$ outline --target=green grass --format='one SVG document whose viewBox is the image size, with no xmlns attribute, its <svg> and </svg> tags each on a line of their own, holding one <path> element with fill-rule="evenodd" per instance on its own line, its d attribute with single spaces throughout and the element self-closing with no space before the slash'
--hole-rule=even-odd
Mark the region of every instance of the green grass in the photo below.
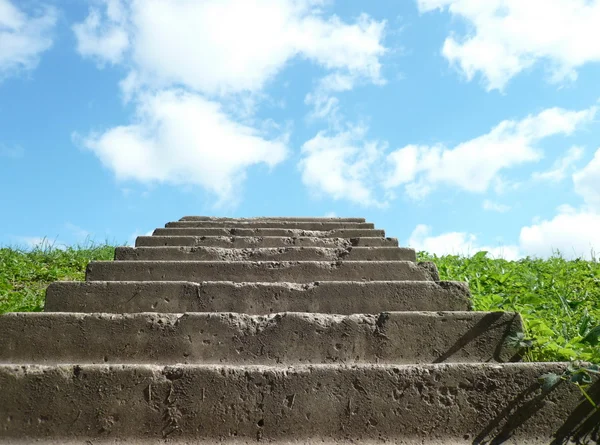
<svg viewBox="0 0 600 445">
<path fill-rule="evenodd" d="M 558 253 L 546 260 L 527 258 L 513 262 L 500 259 L 490 259 L 482 252 L 471 257 L 447 256 L 440 257 L 419 251 L 419 261 L 433 261 L 437 265 L 442 280 L 468 281 L 473 297 L 473 309 L 480 311 L 517 311 L 521 313 L 526 325 L 526 340 L 531 339 L 534 345 L 528 349 L 524 359 L 532 361 L 568 361 L 579 360 L 600 363 L 600 262 L 579 260 L 567 261 Z M 30 251 L 13 248 L 0 248 L 0 313 L 18 311 L 43 311 L 45 289 L 49 283 L 58 280 L 83 280 L 87 263 L 96 260 L 113 260 L 114 246 L 106 244 L 99 245 L 90 244 L 60 249 L 45 244 Z"/>
<path fill-rule="evenodd" d="M 479 311 L 516 311 L 521 313 L 526 327 L 525 338 L 533 341 L 524 358 L 529 361 L 571 361 L 578 360 L 600 363 L 600 263 L 594 258 L 591 262 L 580 259 L 569 261 L 562 258 L 559 251 L 548 259 L 526 258 L 516 261 L 488 258 L 483 251 L 469 258 L 456 256 L 438 257 L 421 251 L 418 256 L 420 261 L 433 261 L 437 266 L 442 280 L 468 281 L 473 299 L 473 309 Z"/>
<path fill-rule="evenodd" d="M 112 260 L 114 256 L 114 247 L 106 244 L 98 245 L 88 242 L 84 245 L 61 249 L 45 243 L 29 251 L 11 247 L 0 248 L 0 313 L 11 312 L 19 312 L 42 311 L 44 305 L 45 289 L 51 282 L 59 280 L 63 281 L 84 280 L 86 266 L 90 261 L 99 260 Z"/>
</svg>

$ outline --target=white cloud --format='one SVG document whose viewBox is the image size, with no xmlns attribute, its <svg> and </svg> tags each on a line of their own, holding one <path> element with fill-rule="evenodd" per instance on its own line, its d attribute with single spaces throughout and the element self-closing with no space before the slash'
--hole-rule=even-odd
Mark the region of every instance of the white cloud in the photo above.
<svg viewBox="0 0 600 445">
<path fill-rule="evenodd" d="M 507 205 L 494 202 L 488 199 L 487 199 L 483 201 L 483 205 L 482 206 L 484 210 L 493 211 L 501 213 L 504 213 L 510 210 L 510 206 Z"/>
<path fill-rule="evenodd" d="M 450 232 L 435 236 L 431 235 L 431 227 L 426 225 L 420 224 L 413 230 L 407 244 L 410 247 L 414 248 L 418 251 L 423 251 L 440 256 L 447 255 L 453 255 L 470 256 L 480 251 L 488 251 L 490 257 L 495 258 L 502 258 L 510 261 L 518 258 L 520 254 L 518 246 L 504 246 L 492 247 L 477 244 L 477 235 L 461 232 Z"/>
<path fill-rule="evenodd" d="M 336 200 L 343 199 L 365 206 L 372 206 L 385 207 L 386 203 L 377 201 L 373 195 L 374 172 L 373 168 L 386 146 L 376 141 L 365 141 L 366 128 L 357 126 L 350 128 L 346 131 L 329 136 L 324 132 L 319 132 L 315 137 L 304 144 L 301 151 L 303 156 L 298 166 L 301 171 L 303 183 L 310 189 L 318 194 L 323 193 Z"/>
<path fill-rule="evenodd" d="M 324 116 L 337 107 L 337 101 L 330 93 L 350 89 L 359 82 L 382 83 L 380 57 L 387 51 L 381 43 L 385 24 L 363 14 L 352 23 L 346 23 L 336 16 L 323 13 L 324 0 L 207 0 L 200 2 L 193 0 L 94 0 L 95 4 L 86 19 L 73 27 L 81 54 L 101 62 L 120 63 L 127 68 L 128 74 L 120 83 L 125 102 L 135 101 L 137 108 L 136 122 L 83 138 L 85 143 L 118 178 L 125 179 L 199 185 L 217 195 L 221 202 L 238 198 L 246 167 L 263 162 L 273 167 L 286 157 L 287 135 L 272 121 L 255 119 L 258 103 L 265 100 L 263 89 L 294 59 L 306 60 L 323 69 L 325 77 L 318 82 L 320 96 L 314 99 Z M 280 135 L 269 140 L 266 127 L 275 128 Z"/>
<path fill-rule="evenodd" d="M 152 229 L 146 232 L 139 231 L 137 228 L 131 235 L 128 241 L 127 240 L 127 245 L 131 246 L 135 246 L 135 242 L 138 236 L 150 236 L 154 233 L 154 229 Z"/>
<path fill-rule="evenodd" d="M 43 7 L 36 15 L 28 15 L 8 0 L 0 0 L 0 81 L 4 78 L 25 71 L 30 71 L 37 67 L 41 54 L 49 49 L 53 45 L 52 35 L 57 19 L 57 11 L 51 7 Z"/>
<path fill-rule="evenodd" d="M 534 147 L 534 144 L 549 136 L 561 134 L 569 135 L 583 124 L 592 120 L 597 110 L 596 106 L 582 111 L 571 111 L 558 108 L 547 109 L 534 116 L 529 116 L 519 121 L 509 120 L 503 121 L 486 134 L 462 143 L 451 149 L 441 146 L 425 146 L 409 145 L 394 151 L 387 156 L 388 163 L 393 168 L 384 182 L 384 187 L 390 189 L 404 184 L 406 193 L 414 199 L 423 198 L 439 184 L 451 185 L 470 192 L 481 193 L 487 191 L 491 184 L 498 179 L 501 170 L 540 160 L 543 156 L 542 151 Z"/>
<path fill-rule="evenodd" d="M 52 249 L 56 249 L 63 250 L 67 248 L 66 244 L 56 239 L 52 240 L 45 237 L 23 236 L 12 237 L 18 242 L 17 247 L 22 248 L 26 250 L 38 249 L 43 250 Z"/>
<path fill-rule="evenodd" d="M 567 258 L 585 258 L 590 259 L 593 251 L 600 252 L 600 214 L 587 211 L 578 212 L 568 206 L 562 206 L 558 209 L 558 213 L 553 219 L 540 221 L 530 226 L 523 227 L 520 233 L 519 242 L 522 250 L 529 255 L 543 257 L 548 257 L 557 249 Z"/>
<path fill-rule="evenodd" d="M 521 229 L 519 241 L 522 251 L 534 256 L 547 257 L 558 249 L 565 258 L 580 258 L 591 259 L 600 252 L 600 202 L 600 148 L 590 162 L 572 176 L 575 192 L 583 198 L 586 205 L 579 209 L 567 204 L 563 204 L 557 208 L 557 214 L 551 219 L 536 218 L 532 224 Z"/>
<path fill-rule="evenodd" d="M 74 238 L 76 242 L 82 242 L 86 241 L 90 239 L 91 233 L 87 230 L 80 227 L 70 222 L 65 223 L 65 227 L 70 233 L 72 238 Z"/>
<path fill-rule="evenodd" d="M 352 90 L 355 87 L 358 80 L 356 76 L 336 72 L 328 75 L 319 80 L 315 89 L 305 96 L 305 104 L 312 106 L 312 109 L 308 116 L 309 120 L 322 119 L 327 120 L 331 127 L 337 131 L 342 131 L 342 126 L 343 116 L 340 111 L 339 100 L 334 94 Z M 375 83 L 381 85 L 386 83 L 383 79 L 375 79 Z"/>
<path fill-rule="evenodd" d="M 600 214 L 592 211 L 584 210 L 578 210 L 568 205 L 562 205 L 557 208 L 557 215 L 550 219 L 543 219 L 536 217 L 531 225 L 522 227 L 520 231 L 518 245 L 511 245 L 499 247 L 482 246 L 478 244 L 476 235 L 464 232 L 449 232 L 438 235 L 431 235 L 431 227 L 421 224 L 416 227 L 408 241 L 408 246 L 439 255 L 460 255 L 469 256 L 483 250 L 488 251 L 492 257 L 514 260 L 528 256 L 542 258 L 547 258 L 559 251 L 562 256 L 567 259 L 581 258 L 591 260 L 600 253 Z"/>
<path fill-rule="evenodd" d="M 444 42 L 442 52 L 451 64 L 457 65 L 469 81 L 479 72 L 485 77 L 487 90 L 502 89 L 512 77 L 540 62 L 546 62 L 553 82 L 577 78 L 577 69 L 587 63 L 600 61 L 600 47 L 597 43 L 600 39 L 600 0 L 594 0 L 454 0 L 417 0 L 420 12 L 448 9 L 451 14 L 463 18 L 470 26 L 471 30 L 463 37 L 448 36 Z"/>
<path fill-rule="evenodd" d="M 205 94 L 217 95 L 260 90 L 281 71 L 289 60 L 296 57 L 307 59 L 330 71 L 354 78 L 363 78 L 375 82 L 381 82 L 379 57 L 386 52 L 381 43 L 385 22 L 378 22 L 363 14 L 352 24 L 345 23 L 336 16 L 325 17 L 321 8 L 323 0 L 260 0 L 249 2 L 242 0 L 208 0 L 200 2 L 189 0 L 174 2 L 167 0 L 131 0 L 126 8 L 118 1 L 103 0 L 106 6 L 113 4 L 118 13 L 101 15 L 95 7 L 83 23 L 75 25 L 78 44 L 84 54 L 96 56 L 110 62 L 120 59 L 129 42 L 129 61 L 135 72 L 136 83 L 162 88 L 179 84 Z"/>
<path fill-rule="evenodd" d="M 589 207 L 600 213 L 600 147 L 595 153 L 594 157 L 585 167 L 573 174 L 573 179 L 575 191 L 581 196 Z"/>
<path fill-rule="evenodd" d="M 557 159 L 549 170 L 542 172 L 533 172 L 532 178 L 535 180 L 558 182 L 566 178 L 568 172 L 572 169 L 574 165 L 583 155 L 585 149 L 575 146 L 568 149 L 565 155 Z"/>
<path fill-rule="evenodd" d="M 141 96 L 138 102 L 135 122 L 129 125 L 116 127 L 101 134 L 93 134 L 82 139 L 81 143 L 96 154 L 105 166 L 114 171 L 119 180 L 135 180 L 148 183 L 157 182 L 185 185 L 198 185 L 214 193 L 220 200 L 221 204 L 228 200 L 230 204 L 240 198 L 239 188 L 245 179 L 245 168 L 262 163 L 272 167 L 284 160 L 288 152 L 286 133 L 268 141 L 258 130 L 232 121 L 222 110 L 220 105 L 195 94 L 177 90 L 169 90 Z"/>
<path fill-rule="evenodd" d="M 84 22 L 73 25 L 72 28 L 77 40 L 77 51 L 81 56 L 94 58 L 101 66 L 106 62 L 116 64 L 121 62 L 125 52 L 129 46 L 129 37 L 125 28 L 126 24 L 126 12 L 125 7 L 120 0 L 103 0 L 106 11 L 103 15 L 101 8 L 97 7 L 90 8 L 90 12 Z"/>
<path fill-rule="evenodd" d="M 534 145 L 545 138 L 557 135 L 568 136 L 593 119 L 597 111 L 597 106 L 579 111 L 566 110 L 559 108 L 550 108 L 520 120 L 506 120 L 499 123 L 488 133 L 449 148 L 440 144 L 431 146 L 411 144 L 386 154 L 387 143 L 366 140 L 366 127 L 358 126 L 330 132 L 321 132 L 304 144 L 300 164 L 303 182 L 313 190 L 330 196 L 335 199 L 346 199 L 360 204 L 385 206 L 389 203 L 380 200 L 376 195 L 382 190 L 387 200 L 396 198 L 395 189 L 402 186 L 406 195 L 415 200 L 422 199 L 441 185 L 451 186 L 473 193 L 483 193 L 493 188 L 497 194 L 518 188 L 521 184 L 502 177 L 502 172 L 525 163 L 536 162 L 543 158 L 543 151 Z M 567 171 L 580 153 L 578 148 L 573 148 L 554 166 Z M 495 206 L 488 202 L 486 210 L 506 211 L 504 207 Z"/>
</svg>

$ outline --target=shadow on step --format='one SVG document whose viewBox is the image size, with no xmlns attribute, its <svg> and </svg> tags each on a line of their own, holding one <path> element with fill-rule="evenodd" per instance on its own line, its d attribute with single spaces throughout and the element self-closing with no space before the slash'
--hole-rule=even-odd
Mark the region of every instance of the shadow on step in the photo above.
<svg viewBox="0 0 600 445">
<path fill-rule="evenodd" d="M 455 354 L 462 350 L 465 346 L 479 337 L 485 334 L 491 329 L 504 326 L 505 330 L 503 337 L 505 341 L 498 343 L 494 354 L 494 360 L 501 362 L 511 362 L 520 361 L 520 357 L 517 351 L 513 348 L 508 348 L 506 342 L 509 336 L 523 330 L 523 326 L 520 315 L 516 313 L 509 321 L 500 321 L 507 314 L 503 312 L 492 312 L 480 318 L 482 319 L 477 323 L 466 333 L 457 340 L 453 346 L 432 362 L 435 363 L 443 363 Z M 496 326 L 499 321 L 501 326 Z M 512 356 L 509 357 L 507 353 Z"/>
<path fill-rule="evenodd" d="M 511 401 L 473 440 L 472 445 L 492 445 L 501 444 L 514 439 L 515 432 L 521 427 L 548 403 L 557 403 L 552 400 L 552 394 L 559 386 L 570 384 L 562 380 L 549 390 L 539 392 L 541 384 L 537 383 L 531 385 L 516 398 Z M 600 410 L 595 409 L 589 401 L 584 398 L 563 423 L 558 428 L 548 441 L 548 445 L 565 445 L 569 444 L 586 445 L 598 443 L 600 436 Z M 593 385 L 585 390 L 597 406 L 600 402 L 600 381 L 596 381 Z M 549 418 L 545 421 L 552 422 L 553 418 Z"/>
</svg>

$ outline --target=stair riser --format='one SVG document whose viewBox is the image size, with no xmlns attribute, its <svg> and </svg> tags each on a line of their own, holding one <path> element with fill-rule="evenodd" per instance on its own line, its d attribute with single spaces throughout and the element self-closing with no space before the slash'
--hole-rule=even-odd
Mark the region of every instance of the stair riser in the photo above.
<svg viewBox="0 0 600 445">
<path fill-rule="evenodd" d="M 96 439 L 117 440 L 171 439 L 179 441 L 222 440 L 230 439 L 250 443 L 257 440 L 343 440 L 422 443 L 437 442 L 547 444 L 551 442 L 566 443 L 563 437 L 551 437 L 567 425 L 578 425 L 594 410 L 575 385 L 561 384 L 549 394 L 542 394 L 537 383 L 538 377 L 548 372 L 561 373 L 565 366 L 541 363 L 508 365 L 460 364 L 425 366 L 363 366 L 349 367 L 327 366 L 299 367 L 293 370 L 262 367 L 180 366 L 169 367 L 134 365 L 114 366 L 96 365 L 43 367 L 6 365 L 0 366 L 0 432 L 3 443 L 10 443 L 12 439 L 39 438 L 48 442 L 80 438 L 96 443 Z M 598 383 L 587 391 L 598 398 L 599 387 Z M 596 426 L 599 415 L 588 426 L 588 430 Z"/>
<path fill-rule="evenodd" d="M 354 247 L 342 249 L 302 247 L 236 249 L 207 247 L 116 247 L 115 252 L 115 260 L 125 260 L 130 261 L 139 260 L 180 261 L 343 261 L 416 261 L 416 254 L 414 249 L 394 247 Z"/>
<path fill-rule="evenodd" d="M 226 221 L 178 221 L 174 222 L 169 222 L 165 224 L 165 228 L 273 228 L 290 229 L 311 230 L 324 231 L 340 229 L 374 229 L 375 225 L 371 223 L 339 222 L 309 222 L 287 221 L 260 221 L 244 222 L 238 221 L 234 222 Z"/>
<path fill-rule="evenodd" d="M 325 231 L 313 231 L 294 229 L 271 229 L 267 228 L 263 229 L 259 228 L 254 229 L 234 228 L 158 228 L 153 231 L 153 236 L 254 236 L 302 237 L 342 238 L 369 237 L 385 237 L 385 231 L 373 229 L 344 229 Z"/>
<path fill-rule="evenodd" d="M 294 286 L 287 283 L 250 283 L 212 282 L 199 284 L 171 282 L 57 282 L 50 285 L 46 291 L 45 311 L 62 312 L 108 312 L 112 313 L 155 312 L 173 313 L 196 312 L 235 312 L 257 315 L 288 311 L 338 314 L 377 313 L 384 311 L 464 311 L 470 308 L 470 293 L 465 283 L 420 281 L 421 282 L 398 281 L 394 282 L 322 282 L 318 285 Z"/>
<path fill-rule="evenodd" d="M 86 281 L 190 281 L 194 282 L 211 281 L 262 282 L 281 282 L 304 283 L 318 281 L 373 281 L 387 280 L 440 281 L 433 263 L 416 263 L 404 261 L 366 261 L 340 262 L 336 263 L 324 262 L 199 262 L 187 261 L 114 261 L 88 263 L 86 274 Z"/>
<path fill-rule="evenodd" d="M 230 313 L 146 314 L 119 315 L 107 314 L 65 314 L 35 313 L 5 314 L 0 316 L 0 363 L 57 364 L 61 363 L 170 364 L 184 363 L 193 364 L 234 364 L 279 365 L 341 363 L 375 363 L 406 364 L 451 362 L 508 362 L 518 351 L 504 345 L 508 337 L 522 331 L 521 319 L 515 314 L 498 312 L 494 313 L 422 313 L 392 312 L 373 315 L 362 314 L 349 316 L 314 314 L 286 313 L 264 317 Z"/>
<path fill-rule="evenodd" d="M 183 246 L 198 246 L 232 248 L 259 248 L 288 247 L 292 246 L 305 247 L 347 248 L 352 246 L 363 247 L 398 247 L 398 242 L 397 238 L 380 238 L 376 237 L 358 238 L 332 238 L 300 237 L 296 238 L 288 237 L 261 237 L 201 236 L 141 236 L 136 238 L 135 247 Z"/>
<path fill-rule="evenodd" d="M 210 216 L 184 216 L 178 221 L 198 221 L 237 222 L 276 221 L 286 221 L 309 222 L 345 222 L 364 223 L 366 218 L 359 218 L 351 217 L 347 218 L 329 217 L 264 217 L 242 218 L 212 217 Z"/>
</svg>

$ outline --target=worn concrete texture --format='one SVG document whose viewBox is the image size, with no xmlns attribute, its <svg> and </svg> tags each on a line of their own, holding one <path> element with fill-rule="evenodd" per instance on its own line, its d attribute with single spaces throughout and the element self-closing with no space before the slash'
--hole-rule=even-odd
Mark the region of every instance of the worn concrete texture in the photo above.
<svg viewBox="0 0 600 445">
<path fill-rule="evenodd" d="M 334 248 L 361 247 L 398 247 L 398 238 L 367 237 L 357 238 L 333 238 L 311 237 L 279 237 L 273 236 L 257 237 L 223 236 L 138 236 L 135 242 L 136 247 L 181 246 L 198 246 L 232 248 L 261 248 L 294 246 L 299 247 L 323 247 Z"/>
<path fill-rule="evenodd" d="M 403 364 L 457 362 L 496 362 L 518 361 L 517 350 L 507 344 L 509 337 L 523 330 L 521 318 L 516 313 L 494 312 L 392 312 L 345 315 L 294 313 L 290 312 L 261 316 L 233 313 L 189 313 L 183 314 L 163 313 L 113 314 L 59 313 L 16 313 L 0 315 L 0 364 L 116 363 L 145 364 L 210 363 L 279 365 L 337 363 L 384 363 Z"/>
<path fill-rule="evenodd" d="M 395 247 L 357 247 L 335 248 L 313 247 L 246 248 L 244 249 L 197 246 L 162 247 L 116 247 L 114 259 L 131 261 L 138 260 L 193 261 L 339 261 L 343 260 L 348 261 L 416 261 L 416 254 L 415 249 Z"/>
<path fill-rule="evenodd" d="M 146 439 L 176 443 L 221 442 L 254 443 L 258 441 L 356 443 L 370 442 L 416 444 L 438 443 L 503 444 L 563 444 L 593 436 L 589 443 L 597 443 L 600 415 L 575 386 L 562 381 L 548 392 L 539 388 L 538 377 L 549 372 L 561 374 L 566 364 L 538 363 L 482 364 L 390 365 L 298 365 L 285 368 L 257 366 L 185 365 L 169 366 L 137 365 L 53 365 L 0 365 L 0 427 L 2 443 L 39 439 L 46 444 L 64 443 L 68 441 L 122 443 L 142 443 Z M 588 392 L 595 401 L 600 399 L 600 384 L 596 377 Z"/>
<path fill-rule="evenodd" d="M 351 222 L 362 223 L 366 222 L 365 218 L 349 217 L 346 218 L 342 217 L 267 217 L 235 218 L 224 217 L 202 216 L 184 216 L 178 220 L 181 221 L 215 221 L 222 222 L 220 221 L 235 222 L 274 221 L 280 221 L 285 222 L 289 221 L 304 222 Z"/>
<path fill-rule="evenodd" d="M 272 228 L 158 228 L 153 231 L 153 236 L 256 236 L 304 237 L 339 238 L 376 237 L 385 237 L 385 231 L 374 229 L 340 229 L 325 231 L 316 231 L 296 229 Z"/>
<path fill-rule="evenodd" d="M 165 228 L 276 228 L 305 230 L 322 231 L 326 231 L 340 229 L 374 229 L 375 225 L 371 223 L 341 222 L 320 222 L 298 221 L 246 221 L 242 222 L 214 221 L 177 221 L 165 223 Z"/>
<path fill-rule="evenodd" d="M 304 283 L 316 281 L 361 281 L 386 280 L 439 281 L 438 271 L 434 263 L 430 262 L 415 263 L 410 261 L 349 261 L 329 262 L 307 261 L 282 261 L 278 262 L 244 261 L 94 261 L 89 263 L 86 269 L 86 281 L 190 281 L 197 282 L 206 281 L 269 282 L 289 282 Z"/>
<path fill-rule="evenodd" d="M 440 281 L 335 281 L 313 282 L 305 284 L 283 283 L 239 283 L 220 281 L 198 283 L 184 282 L 138 282 L 97 281 L 93 282 L 54 282 L 46 290 L 45 311 L 62 312 L 101 312 L 118 313 L 151 312 L 177 313 L 190 312 L 235 312 L 258 315 L 280 312 L 303 312 L 339 314 L 374 313 L 385 311 L 465 311 L 470 309 L 471 301 L 468 285 L 462 282 Z"/>
</svg>

